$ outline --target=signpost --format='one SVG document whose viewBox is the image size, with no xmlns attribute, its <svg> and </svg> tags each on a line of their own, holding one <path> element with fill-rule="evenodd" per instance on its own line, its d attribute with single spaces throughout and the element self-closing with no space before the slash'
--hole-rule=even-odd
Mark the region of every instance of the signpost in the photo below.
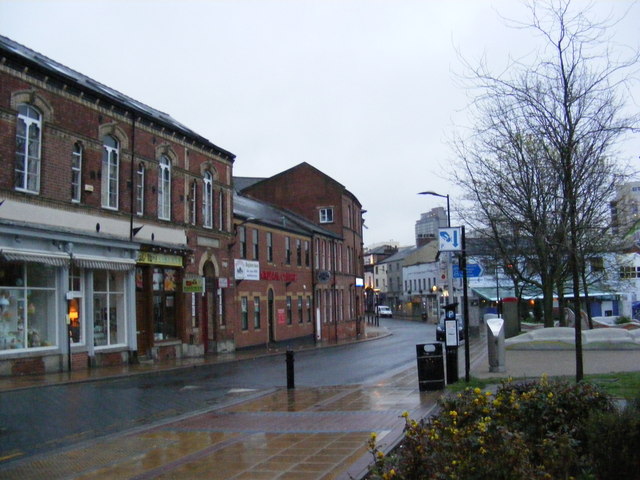
<svg viewBox="0 0 640 480">
<path fill-rule="evenodd" d="M 477 278 L 483 276 L 483 271 L 482 267 L 478 264 L 467 264 L 467 278 Z M 454 264 L 453 267 L 453 278 L 463 278 L 463 272 L 460 270 L 459 266 Z"/>
</svg>

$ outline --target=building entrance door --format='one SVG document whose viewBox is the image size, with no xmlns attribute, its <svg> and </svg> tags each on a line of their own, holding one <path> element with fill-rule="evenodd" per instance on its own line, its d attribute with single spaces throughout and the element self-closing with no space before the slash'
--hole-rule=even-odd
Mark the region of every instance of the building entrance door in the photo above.
<svg viewBox="0 0 640 480">
<path fill-rule="evenodd" d="M 218 340 L 217 336 L 218 334 L 217 328 L 218 324 L 216 312 L 217 312 L 216 303 L 216 287 L 215 268 L 211 261 L 207 261 L 204 265 L 203 270 L 205 281 L 205 291 L 202 304 L 203 332 L 203 339 L 205 352 L 214 351 Z"/>
</svg>

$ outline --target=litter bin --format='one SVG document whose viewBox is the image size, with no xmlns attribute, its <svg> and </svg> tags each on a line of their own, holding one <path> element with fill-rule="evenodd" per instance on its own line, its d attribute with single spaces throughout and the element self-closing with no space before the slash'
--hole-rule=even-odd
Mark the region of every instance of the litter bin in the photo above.
<svg viewBox="0 0 640 480">
<path fill-rule="evenodd" d="M 417 362 L 419 386 L 419 391 L 427 391 L 442 390 L 445 386 L 444 363 L 442 347 L 442 343 L 434 343 L 430 344 L 420 344 L 416 345 Z"/>
</svg>

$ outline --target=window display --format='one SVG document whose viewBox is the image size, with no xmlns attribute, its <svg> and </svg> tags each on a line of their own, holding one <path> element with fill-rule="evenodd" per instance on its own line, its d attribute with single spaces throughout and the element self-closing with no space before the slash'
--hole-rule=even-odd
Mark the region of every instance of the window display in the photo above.
<svg viewBox="0 0 640 480">
<path fill-rule="evenodd" d="M 33 263 L 7 263 L 0 266 L 0 351 L 34 348 L 50 347 L 55 346 L 56 338 L 56 320 L 55 267 Z"/>
<path fill-rule="evenodd" d="M 120 272 L 114 272 L 106 270 L 95 270 L 93 276 L 93 282 L 94 294 L 93 298 L 94 308 L 94 345 L 98 347 L 126 343 L 125 314 L 124 274 Z"/>
</svg>

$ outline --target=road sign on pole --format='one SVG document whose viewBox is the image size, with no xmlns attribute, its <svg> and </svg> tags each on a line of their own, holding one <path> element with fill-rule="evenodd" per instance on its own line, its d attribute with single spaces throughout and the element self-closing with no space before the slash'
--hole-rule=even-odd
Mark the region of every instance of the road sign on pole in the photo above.
<svg viewBox="0 0 640 480">
<path fill-rule="evenodd" d="M 439 228 L 439 252 L 462 252 L 462 238 L 461 227 L 448 227 L 446 228 Z"/>
<path fill-rule="evenodd" d="M 476 278 L 482 276 L 483 271 L 481 266 L 478 264 L 467 264 L 467 278 Z M 453 267 L 453 278 L 462 278 L 463 274 L 458 265 L 454 264 Z"/>
</svg>

